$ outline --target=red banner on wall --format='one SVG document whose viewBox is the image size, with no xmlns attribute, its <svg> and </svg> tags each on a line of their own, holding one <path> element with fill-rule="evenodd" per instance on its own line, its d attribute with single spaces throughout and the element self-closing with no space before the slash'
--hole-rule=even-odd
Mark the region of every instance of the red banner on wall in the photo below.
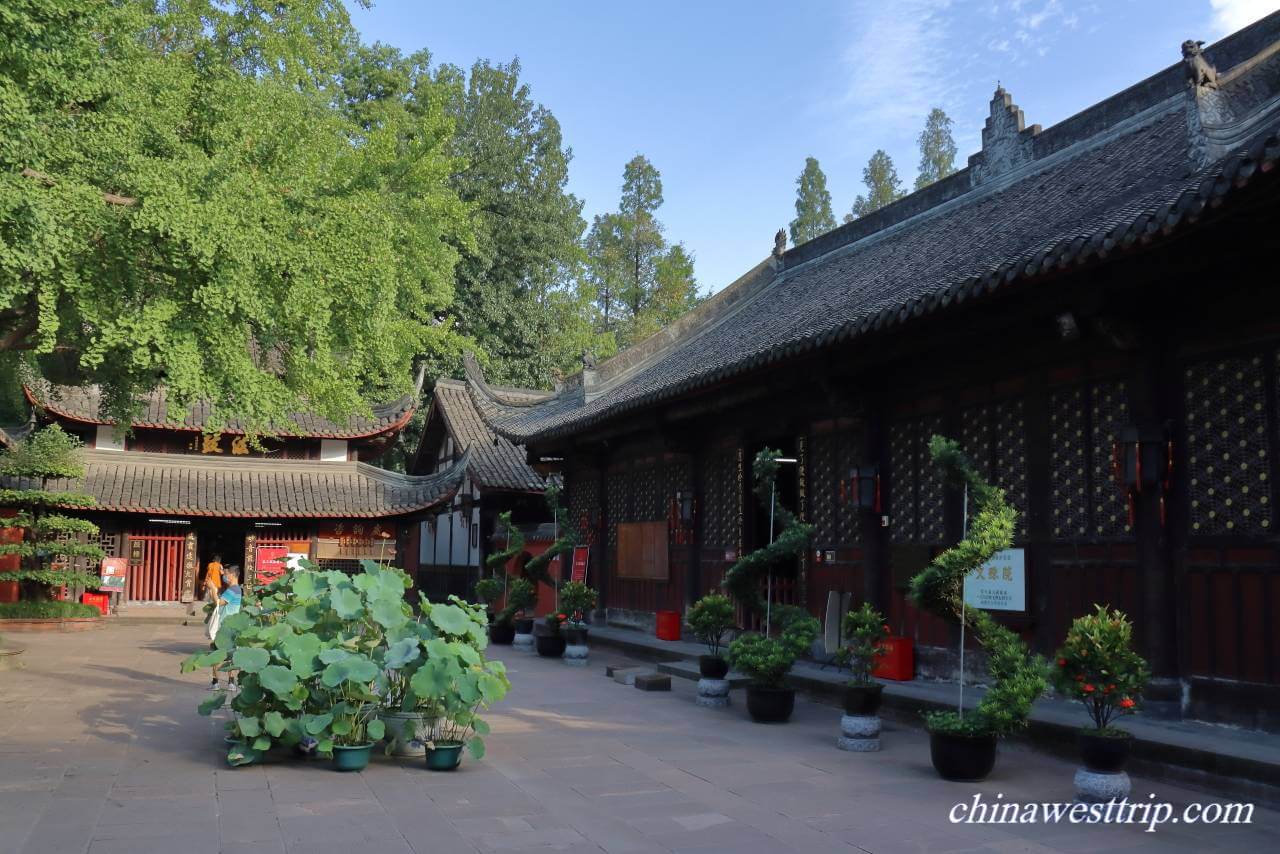
<svg viewBox="0 0 1280 854">
<path fill-rule="evenodd" d="M 574 548 L 573 553 L 571 573 L 571 580 L 578 582 L 585 583 L 589 561 L 589 546 L 579 546 Z"/>
<path fill-rule="evenodd" d="M 261 546 L 257 548 L 255 572 L 256 584 L 268 584 L 283 575 L 287 571 L 288 545 L 272 546 Z"/>
</svg>

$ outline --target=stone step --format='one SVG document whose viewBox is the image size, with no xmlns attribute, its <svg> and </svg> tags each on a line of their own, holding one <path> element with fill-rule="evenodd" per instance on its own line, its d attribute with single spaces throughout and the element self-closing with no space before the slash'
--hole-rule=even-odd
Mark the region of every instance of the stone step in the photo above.
<svg viewBox="0 0 1280 854">
<path fill-rule="evenodd" d="M 665 662 L 657 665 L 658 672 L 663 673 L 679 678 L 696 681 L 701 678 L 698 661 L 680 660 L 682 661 Z M 735 671 L 731 671 L 725 678 L 729 681 L 731 687 L 737 688 L 746 686 L 750 681 L 748 677 Z"/>
<path fill-rule="evenodd" d="M 634 676 L 634 687 L 640 690 L 647 691 L 671 691 L 671 676 L 667 674 L 649 673 L 643 673 Z"/>
</svg>

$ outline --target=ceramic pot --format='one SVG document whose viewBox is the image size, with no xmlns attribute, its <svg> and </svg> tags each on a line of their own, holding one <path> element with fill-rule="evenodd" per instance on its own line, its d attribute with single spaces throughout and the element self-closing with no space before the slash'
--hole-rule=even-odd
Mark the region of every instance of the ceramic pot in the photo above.
<svg viewBox="0 0 1280 854">
<path fill-rule="evenodd" d="M 939 732 L 930 732 L 931 761 L 935 769 L 944 780 L 970 782 L 984 780 L 993 769 L 996 757 L 997 738 L 993 735 L 967 735 Z"/>
<path fill-rule="evenodd" d="M 370 760 L 373 744 L 354 746 L 346 746 L 334 745 L 333 750 L 333 756 L 332 760 L 334 769 L 341 772 L 360 771 L 367 767 Z"/>
<path fill-rule="evenodd" d="M 701 655 L 698 660 L 700 677 L 707 679 L 720 680 L 725 678 L 729 670 L 728 662 L 722 657 L 717 655 Z"/>
<path fill-rule="evenodd" d="M 1128 732 L 1121 735 L 1099 735 L 1096 730 L 1081 730 L 1077 737 L 1077 744 L 1084 766 L 1090 771 L 1097 773 L 1117 773 L 1123 770 L 1131 750 L 1132 737 Z"/>
<path fill-rule="evenodd" d="M 516 631 L 515 625 L 509 623 L 507 624 L 491 624 L 489 627 L 489 640 L 491 644 L 498 645 L 508 645 L 512 644 Z"/>
<path fill-rule="evenodd" d="M 566 646 L 566 640 L 564 634 L 543 634 L 535 636 L 536 649 L 538 656 L 556 658 L 563 656 Z"/>
<path fill-rule="evenodd" d="M 436 746 L 425 751 L 425 763 L 428 770 L 439 771 L 454 771 L 460 764 L 463 747 L 463 743 L 448 743 L 436 742 Z"/>
<path fill-rule="evenodd" d="M 794 711 L 795 689 L 786 687 L 777 688 L 748 685 L 747 690 L 747 706 L 749 714 L 754 721 L 765 723 L 779 723 L 788 721 Z"/>
<path fill-rule="evenodd" d="M 882 699 L 883 685 L 878 684 L 862 685 L 849 684 L 845 687 L 844 702 L 845 711 L 848 715 L 868 717 L 877 715 Z"/>
<path fill-rule="evenodd" d="M 385 713 L 378 713 L 378 719 L 384 723 L 385 731 L 385 741 L 391 745 L 391 754 L 400 757 L 418 757 L 423 755 L 426 749 L 422 737 L 426 730 L 420 714 L 408 712 Z"/>
</svg>

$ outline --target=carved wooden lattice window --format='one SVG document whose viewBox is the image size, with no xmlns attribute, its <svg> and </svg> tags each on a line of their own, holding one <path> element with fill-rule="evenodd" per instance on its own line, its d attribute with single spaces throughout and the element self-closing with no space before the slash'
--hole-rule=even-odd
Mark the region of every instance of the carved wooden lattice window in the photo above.
<svg viewBox="0 0 1280 854">
<path fill-rule="evenodd" d="M 928 453 L 928 440 L 942 429 L 942 417 L 934 415 L 892 422 L 889 429 L 890 461 L 893 488 L 889 500 L 893 521 L 892 539 L 896 542 L 938 543 L 945 539 L 944 496 L 942 481 Z"/>
<path fill-rule="evenodd" d="M 607 472 L 607 515 L 608 519 L 607 540 L 610 547 L 615 547 L 617 543 L 617 525 L 619 521 L 628 521 L 630 517 L 628 502 L 630 493 L 629 474 L 626 470 L 615 469 Z"/>
<path fill-rule="evenodd" d="M 972 407 L 962 412 L 961 427 L 961 444 L 979 472 L 992 483 L 1005 489 L 1008 501 L 1019 513 L 1016 537 L 1025 538 L 1027 533 L 1026 511 L 1027 503 L 1026 488 L 1025 419 L 1021 399 Z"/>
<path fill-rule="evenodd" d="M 702 526 L 702 541 L 705 546 L 728 547 L 737 542 L 735 496 L 736 491 L 735 454 L 732 448 L 710 451 L 702 458 L 702 485 L 703 489 Z"/>
<path fill-rule="evenodd" d="M 570 523 L 579 527 L 585 517 L 589 525 L 598 521 L 600 512 L 598 471 L 592 469 L 575 469 L 566 477 L 567 502 Z"/>
<path fill-rule="evenodd" d="M 1126 495 L 1116 483 L 1112 469 L 1114 445 L 1123 427 L 1130 422 L 1126 384 L 1122 381 L 1099 382 L 1091 388 L 1089 409 L 1090 501 L 1091 524 L 1094 535 L 1101 537 L 1118 537 L 1131 534 Z"/>
<path fill-rule="evenodd" d="M 666 461 L 664 468 L 662 503 L 662 516 L 664 520 L 671 511 L 671 504 L 676 497 L 677 493 L 686 494 L 692 489 L 691 466 L 687 457 L 677 456 Z"/>
<path fill-rule="evenodd" d="M 1088 535 L 1090 521 L 1088 488 L 1087 457 L 1089 446 L 1086 432 L 1087 420 L 1083 388 L 1078 387 L 1054 392 L 1050 397 L 1050 446 L 1051 514 L 1053 538 L 1066 539 Z"/>
<path fill-rule="evenodd" d="M 1086 537 L 1121 537 L 1131 532 L 1124 493 L 1115 483 L 1112 468 L 1113 447 L 1120 430 L 1129 420 L 1126 385 L 1121 381 L 1107 381 L 1061 389 L 1050 395 L 1050 469 L 1052 538 L 1064 540 Z"/>
<path fill-rule="evenodd" d="M 837 542 L 836 519 L 838 502 L 837 483 L 841 475 L 837 470 L 837 436 L 831 432 L 813 436 L 810 445 L 810 493 L 811 521 L 814 526 L 813 542 L 818 545 L 829 545 Z"/>
<path fill-rule="evenodd" d="M 1193 534 L 1259 534 L 1272 530 L 1271 489 L 1268 477 L 1269 468 L 1265 395 L 1265 372 L 1261 356 L 1204 361 L 1186 369 L 1187 455 L 1191 502 L 1190 515 Z"/>
</svg>

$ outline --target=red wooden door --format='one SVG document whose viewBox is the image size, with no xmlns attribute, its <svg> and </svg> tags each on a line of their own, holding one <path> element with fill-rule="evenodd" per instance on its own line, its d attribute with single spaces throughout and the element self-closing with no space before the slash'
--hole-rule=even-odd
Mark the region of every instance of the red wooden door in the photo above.
<svg viewBox="0 0 1280 854">
<path fill-rule="evenodd" d="M 166 531 L 145 530 L 131 532 L 129 552 L 130 560 L 126 585 L 126 598 L 131 601 L 180 601 L 185 534 Z"/>
</svg>

